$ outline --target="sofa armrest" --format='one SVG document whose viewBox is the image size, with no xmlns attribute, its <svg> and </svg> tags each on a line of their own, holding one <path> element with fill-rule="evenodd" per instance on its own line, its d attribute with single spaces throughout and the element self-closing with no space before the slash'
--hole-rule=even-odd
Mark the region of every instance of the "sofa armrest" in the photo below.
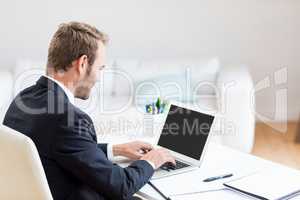
<svg viewBox="0 0 300 200">
<path fill-rule="evenodd" d="M 222 119 L 221 143 L 239 150 L 245 152 L 250 153 L 252 149 L 254 142 L 255 117 L 254 108 L 255 100 L 254 102 L 253 87 L 253 82 L 251 76 L 249 72 L 245 66 L 240 66 L 238 67 L 226 67 L 222 68 L 218 74 L 217 78 L 216 83 L 218 90 L 218 104 L 220 116 Z"/>
</svg>

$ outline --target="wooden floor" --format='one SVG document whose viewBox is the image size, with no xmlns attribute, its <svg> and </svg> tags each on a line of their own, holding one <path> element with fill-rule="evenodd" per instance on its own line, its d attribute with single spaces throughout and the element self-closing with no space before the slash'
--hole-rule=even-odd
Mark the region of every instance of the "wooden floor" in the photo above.
<svg viewBox="0 0 300 200">
<path fill-rule="evenodd" d="M 279 132 L 267 125 L 263 123 L 256 123 L 255 140 L 255 144 L 252 153 L 257 156 L 276 162 L 298 169 L 300 169 L 300 142 L 296 142 L 297 138 L 299 139 L 298 134 L 300 134 L 300 128 L 298 122 L 289 122 L 287 126 L 287 131 L 283 133 Z M 282 126 L 282 124 L 275 124 L 276 128 Z"/>
</svg>

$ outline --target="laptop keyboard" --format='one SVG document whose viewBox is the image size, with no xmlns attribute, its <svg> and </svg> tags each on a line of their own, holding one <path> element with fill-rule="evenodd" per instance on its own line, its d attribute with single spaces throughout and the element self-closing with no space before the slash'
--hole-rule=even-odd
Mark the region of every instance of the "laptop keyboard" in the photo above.
<svg viewBox="0 0 300 200">
<path fill-rule="evenodd" d="M 175 160 L 176 162 L 176 166 L 174 166 L 174 165 L 170 163 L 166 163 L 159 168 L 167 171 L 168 171 L 181 169 L 187 167 L 191 166 L 187 164 L 177 160 Z"/>
</svg>

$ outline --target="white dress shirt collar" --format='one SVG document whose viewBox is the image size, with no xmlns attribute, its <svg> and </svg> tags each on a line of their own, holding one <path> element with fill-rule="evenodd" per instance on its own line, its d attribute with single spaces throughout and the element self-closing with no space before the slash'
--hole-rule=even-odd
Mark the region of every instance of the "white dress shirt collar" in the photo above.
<svg viewBox="0 0 300 200">
<path fill-rule="evenodd" d="M 61 88 L 64 92 L 68 98 L 69 101 L 73 104 L 74 104 L 75 100 L 73 93 L 63 84 L 55 79 L 49 76 L 45 75 L 44 75 L 45 77 L 51 80 L 60 86 Z"/>
</svg>

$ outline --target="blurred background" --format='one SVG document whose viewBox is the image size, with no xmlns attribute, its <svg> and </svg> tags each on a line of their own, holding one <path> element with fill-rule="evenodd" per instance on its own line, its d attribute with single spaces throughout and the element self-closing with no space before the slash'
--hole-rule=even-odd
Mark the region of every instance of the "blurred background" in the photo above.
<svg viewBox="0 0 300 200">
<path fill-rule="evenodd" d="M 129 58 L 153 60 L 168 59 L 192 59 L 218 57 L 221 66 L 246 66 L 253 80 L 255 92 L 256 134 L 254 147 L 252 153 L 293 167 L 300 168 L 300 149 L 298 141 L 300 142 L 300 86 L 299 82 L 300 70 L 300 1 L 296 0 L 167 0 L 161 1 L 129 0 L 125 1 L 109 0 L 85 1 L 67 0 L 63 1 L 53 0 L 35 1 L 31 0 L 23 1 L 12 0 L 3 2 L 0 11 L 1 36 L 0 41 L 0 70 L 12 71 L 20 60 L 46 61 L 49 41 L 60 23 L 71 21 L 81 21 L 94 25 L 108 34 L 111 40 L 108 49 L 108 58 L 128 59 Z M 277 96 L 287 93 L 285 97 L 278 102 Z M 278 73 L 284 75 L 277 78 Z M 7 87 L 3 83 L 1 87 Z"/>
</svg>

